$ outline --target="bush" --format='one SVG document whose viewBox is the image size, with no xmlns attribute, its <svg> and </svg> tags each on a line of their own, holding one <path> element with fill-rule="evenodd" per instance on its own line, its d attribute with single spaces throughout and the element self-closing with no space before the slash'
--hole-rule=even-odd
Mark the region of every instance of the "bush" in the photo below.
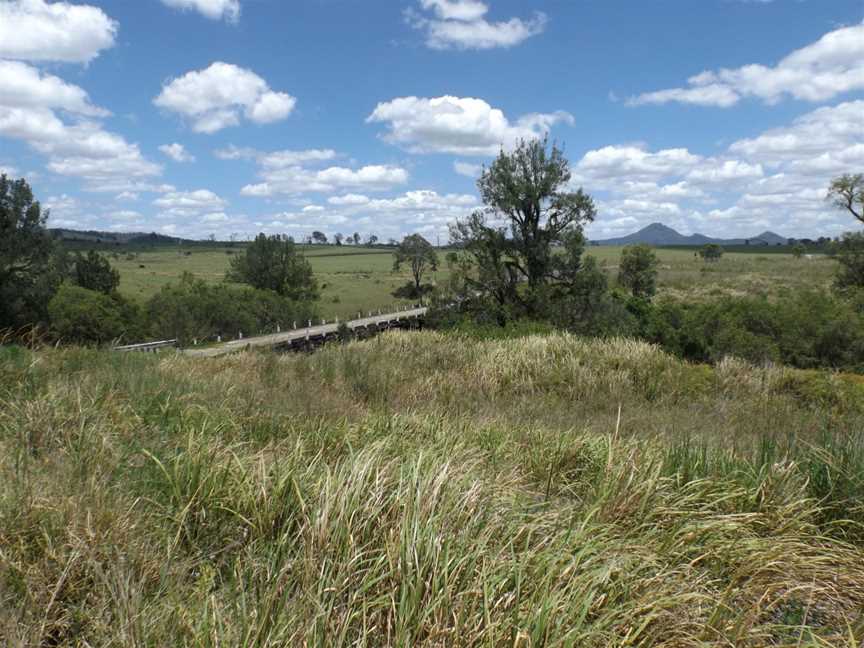
<svg viewBox="0 0 864 648">
<path fill-rule="evenodd" d="M 652 298 L 656 291 L 657 270 L 659 262 L 653 250 L 646 244 L 628 245 L 622 250 L 618 280 L 621 285 L 630 291 L 633 296 L 648 299 Z"/>
<path fill-rule="evenodd" d="M 830 368 L 849 371 L 864 371 L 864 315 L 850 302 L 838 299 L 828 293 L 815 291 L 784 295 L 774 302 L 765 298 L 729 297 L 709 303 L 689 304 L 667 301 L 640 309 L 630 308 L 640 322 L 640 337 L 659 344 L 672 353 L 691 360 L 717 362 L 727 356 L 736 356 L 757 364 L 775 362 L 801 368 Z"/>
<path fill-rule="evenodd" d="M 76 252 L 74 260 L 74 266 L 71 274 L 74 281 L 80 287 L 108 295 L 115 292 L 120 282 L 120 276 L 119 271 L 113 268 L 107 258 L 91 249 L 86 256 Z"/>
<path fill-rule="evenodd" d="M 864 233 L 847 233 L 839 243 L 835 244 L 833 251 L 835 257 L 840 265 L 835 281 L 835 287 L 841 290 L 857 289 L 864 288 Z"/>
<path fill-rule="evenodd" d="M 48 309 L 52 332 L 64 341 L 79 343 L 103 343 L 122 338 L 135 339 L 140 331 L 140 313 L 137 307 L 116 294 L 108 296 L 100 292 L 64 283 L 48 304 Z"/>
<path fill-rule="evenodd" d="M 286 327 L 292 322 L 306 320 L 315 314 L 308 302 L 297 302 L 281 296 L 272 291 L 247 288 L 241 289 L 224 284 L 209 284 L 186 273 L 178 284 L 168 284 L 147 303 L 147 313 L 150 331 L 153 336 L 177 339 L 184 345 L 195 339 L 204 339 L 220 335 L 232 338 L 242 331 L 246 335 L 275 331 L 277 324 Z"/>
</svg>

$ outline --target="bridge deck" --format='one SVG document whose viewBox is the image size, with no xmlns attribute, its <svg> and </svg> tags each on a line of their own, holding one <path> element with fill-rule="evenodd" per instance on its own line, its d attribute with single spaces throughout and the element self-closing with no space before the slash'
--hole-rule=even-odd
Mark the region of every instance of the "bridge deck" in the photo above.
<svg viewBox="0 0 864 648">
<path fill-rule="evenodd" d="M 187 349 L 182 351 L 186 354 L 203 357 L 215 357 L 254 347 L 270 347 L 282 345 L 309 338 L 315 338 L 335 334 L 338 330 L 339 324 L 331 323 L 270 334 L 229 341 L 215 346 L 199 349 Z M 427 307 L 421 307 L 404 311 L 373 316 L 352 320 L 345 322 L 349 329 L 364 328 L 405 320 L 419 318 L 427 312 Z"/>
</svg>

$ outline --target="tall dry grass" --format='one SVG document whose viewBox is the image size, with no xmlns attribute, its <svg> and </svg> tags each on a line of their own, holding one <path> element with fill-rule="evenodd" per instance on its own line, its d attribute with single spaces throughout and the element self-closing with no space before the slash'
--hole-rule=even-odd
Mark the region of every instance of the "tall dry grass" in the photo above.
<svg viewBox="0 0 864 648">
<path fill-rule="evenodd" d="M 204 646 L 858 646 L 864 638 L 863 384 L 849 377 L 725 362 L 715 369 L 683 364 L 650 346 L 624 340 L 586 341 L 562 334 L 485 342 L 430 333 L 396 333 L 307 355 L 243 354 L 212 361 L 174 355 L 135 356 L 77 349 L 30 351 L 15 347 L 0 348 L 0 635 L 5 645 Z"/>
</svg>

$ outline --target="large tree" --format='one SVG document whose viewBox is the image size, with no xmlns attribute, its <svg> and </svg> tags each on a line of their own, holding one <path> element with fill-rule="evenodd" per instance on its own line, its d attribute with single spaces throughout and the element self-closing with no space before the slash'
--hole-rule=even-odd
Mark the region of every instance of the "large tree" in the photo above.
<svg viewBox="0 0 864 648">
<path fill-rule="evenodd" d="M 423 275 L 429 270 L 437 270 L 438 259 L 434 248 L 421 234 L 413 234 L 405 237 L 394 252 L 394 260 L 393 271 L 397 271 L 405 264 L 409 265 L 412 275 L 416 294 L 420 294 Z"/>
<path fill-rule="evenodd" d="M 562 257 L 554 252 L 555 247 L 563 246 L 582 253 L 582 227 L 594 219 L 596 212 L 593 200 L 581 188 L 571 191 L 569 163 L 560 149 L 543 138 L 529 141 L 520 141 L 512 152 L 501 151 L 489 168 L 484 169 L 477 183 L 485 207 L 481 212 L 451 227 L 451 241 L 467 250 L 477 264 L 477 282 L 501 297 L 518 301 L 529 310 L 536 310 L 542 292 L 549 286 L 569 281 L 561 272 Z M 527 284 L 527 291 L 516 291 L 516 284 Z M 572 271 L 580 262 L 571 259 L 568 263 Z M 503 226 L 492 226 L 492 222 L 503 222 Z"/>
<path fill-rule="evenodd" d="M 55 253 L 55 243 L 45 226 L 49 212 L 43 212 L 39 202 L 35 200 L 31 188 L 24 179 L 12 180 L 5 175 L 0 175 L 0 327 L 16 326 L 43 321 L 47 318 L 47 305 L 62 280 Z"/>
<path fill-rule="evenodd" d="M 829 187 L 827 198 L 832 201 L 834 205 L 842 209 L 846 209 L 860 222 L 864 225 L 864 174 L 845 174 L 833 180 Z"/>
<path fill-rule="evenodd" d="M 309 261 L 298 252 L 292 239 L 278 235 L 268 236 L 261 232 L 243 253 L 233 258 L 227 275 L 227 279 L 249 284 L 256 288 L 269 290 L 296 301 L 308 301 L 318 298 L 317 287 Z"/>
</svg>

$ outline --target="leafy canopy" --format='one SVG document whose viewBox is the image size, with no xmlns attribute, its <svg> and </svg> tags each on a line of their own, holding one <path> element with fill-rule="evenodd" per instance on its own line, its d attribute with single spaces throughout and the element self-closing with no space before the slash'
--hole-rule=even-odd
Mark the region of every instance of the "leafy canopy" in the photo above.
<svg viewBox="0 0 864 648">
<path fill-rule="evenodd" d="M 278 235 L 268 236 L 261 232 L 244 252 L 232 258 L 227 276 L 229 280 L 245 283 L 259 289 L 270 290 L 280 295 L 296 301 L 310 301 L 318 298 L 317 286 L 310 263 L 297 249 L 292 239 Z"/>
<path fill-rule="evenodd" d="M 594 219 L 596 212 L 593 200 L 581 189 L 570 191 L 571 175 L 568 162 L 559 148 L 544 138 L 519 142 L 513 151 L 501 151 L 490 167 L 484 170 L 478 182 L 478 188 L 486 208 L 451 226 L 450 239 L 470 256 L 474 272 L 465 276 L 469 288 L 491 296 L 500 304 L 508 302 L 532 313 L 540 308 L 548 288 L 569 283 L 579 270 L 584 241 L 581 227 Z M 563 247 L 565 254 L 556 254 L 554 247 Z M 526 284 L 528 290 L 518 290 L 520 284 Z"/>
<path fill-rule="evenodd" d="M 651 300 L 656 292 L 657 269 L 659 264 L 658 258 L 652 249 L 647 244 L 637 244 L 625 247 L 621 255 L 618 280 L 621 285 L 630 290 L 633 296 Z"/>
<path fill-rule="evenodd" d="M 847 210 L 860 222 L 864 225 L 864 174 L 844 174 L 834 179 L 829 186 L 827 197 L 836 207 Z"/>
<path fill-rule="evenodd" d="M 412 234 L 404 238 L 394 252 L 393 272 L 397 271 L 405 264 L 409 265 L 414 283 L 414 289 L 420 294 L 423 275 L 429 270 L 433 271 L 437 270 L 438 258 L 433 246 L 421 234 Z"/>
<path fill-rule="evenodd" d="M 94 250 L 90 250 L 86 256 L 79 253 L 75 255 L 72 277 L 75 283 L 80 287 L 109 295 L 116 291 L 120 282 L 120 273 L 112 267 L 108 259 Z"/>
<path fill-rule="evenodd" d="M 55 254 L 55 243 L 45 227 L 49 212 L 42 212 L 40 203 L 35 200 L 30 187 L 25 179 L 13 180 L 2 174 L 0 178 L 0 327 L 16 326 L 35 322 L 47 318 L 47 304 L 63 279 L 57 269 Z"/>
</svg>

